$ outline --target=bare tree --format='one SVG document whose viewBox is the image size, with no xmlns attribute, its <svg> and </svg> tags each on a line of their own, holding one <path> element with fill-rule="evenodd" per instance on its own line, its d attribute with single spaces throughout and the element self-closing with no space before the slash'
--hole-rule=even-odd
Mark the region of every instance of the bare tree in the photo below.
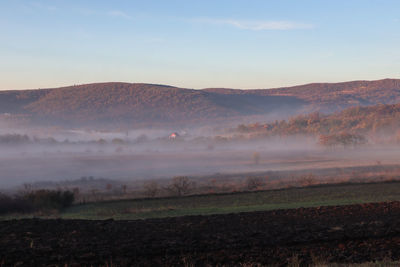
<svg viewBox="0 0 400 267">
<path fill-rule="evenodd" d="M 75 187 L 71 189 L 73 190 L 72 191 L 75 197 L 77 198 L 79 196 L 80 192 L 80 188 L 79 187 Z"/>
<path fill-rule="evenodd" d="M 195 184 L 189 180 L 189 178 L 185 176 L 178 176 L 174 177 L 168 187 L 168 190 L 177 196 L 182 196 L 188 194 L 195 186 Z"/>
<path fill-rule="evenodd" d="M 155 197 L 158 193 L 160 189 L 158 183 L 154 181 L 149 181 L 144 184 L 144 192 L 147 197 Z"/>
<path fill-rule="evenodd" d="M 305 187 L 314 185 L 318 183 L 317 177 L 311 173 L 309 174 L 303 175 L 299 180 L 300 184 Z"/>
<path fill-rule="evenodd" d="M 265 185 L 265 179 L 262 177 L 247 177 L 246 180 L 247 188 L 250 190 L 255 190 L 260 188 Z"/>
<path fill-rule="evenodd" d="M 126 194 L 127 190 L 127 185 L 123 184 L 121 187 L 123 194 Z"/>
<path fill-rule="evenodd" d="M 26 193 L 29 193 L 33 191 L 33 187 L 32 184 L 28 183 L 24 183 L 23 185 L 24 189 L 22 190 Z"/>
<path fill-rule="evenodd" d="M 111 191 L 112 187 L 112 184 L 108 183 L 106 185 L 106 189 L 107 191 Z"/>
</svg>

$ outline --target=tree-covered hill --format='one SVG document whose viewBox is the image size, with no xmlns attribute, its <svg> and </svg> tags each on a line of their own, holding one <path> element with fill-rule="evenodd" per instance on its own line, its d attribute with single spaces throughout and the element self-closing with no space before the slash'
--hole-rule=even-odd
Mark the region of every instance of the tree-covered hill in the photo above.
<svg viewBox="0 0 400 267">
<path fill-rule="evenodd" d="M 362 142 L 365 136 L 370 140 L 379 141 L 391 141 L 400 142 L 400 104 L 386 105 L 382 105 L 363 107 L 352 107 L 339 112 L 328 115 L 324 115 L 316 112 L 306 115 L 299 115 L 287 120 L 282 120 L 271 123 L 256 123 L 245 125 L 240 125 L 233 131 L 238 134 L 250 138 L 260 138 L 270 136 L 280 136 L 309 135 L 320 136 L 322 142 L 326 138 L 336 138 L 340 137 L 357 138 Z"/>
<path fill-rule="evenodd" d="M 266 116 L 279 118 L 317 111 L 324 113 L 339 111 L 352 106 L 369 106 L 379 104 L 392 104 L 400 102 L 400 80 L 387 79 L 378 81 L 360 81 L 331 84 L 311 84 L 285 88 L 253 90 L 213 89 L 195 90 L 162 85 L 125 83 L 97 83 L 50 89 L 4 91 L 0 91 L 0 118 L 7 116 L 7 120 L 18 120 L 67 125 L 83 125 L 87 126 L 112 124 L 130 127 L 159 124 L 184 125 L 204 124 L 217 121 L 230 121 L 248 116 Z"/>
</svg>

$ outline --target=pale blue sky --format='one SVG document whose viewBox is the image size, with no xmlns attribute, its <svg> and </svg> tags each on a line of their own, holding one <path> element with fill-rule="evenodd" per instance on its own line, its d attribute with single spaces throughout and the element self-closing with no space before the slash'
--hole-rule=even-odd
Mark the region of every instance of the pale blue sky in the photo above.
<svg viewBox="0 0 400 267">
<path fill-rule="evenodd" d="M 0 89 L 42 88 L 85 83 L 113 81 L 156 83 L 192 88 L 219 87 L 244 88 L 267 88 L 315 82 L 333 82 L 364 79 L 400 78 L 400 1 L 396 0 L 205 0 L 198 1 L 182 0 L 137 1 L 119 0 L 110 1 L 90 0 L 0 0 Z"/>
</svg>

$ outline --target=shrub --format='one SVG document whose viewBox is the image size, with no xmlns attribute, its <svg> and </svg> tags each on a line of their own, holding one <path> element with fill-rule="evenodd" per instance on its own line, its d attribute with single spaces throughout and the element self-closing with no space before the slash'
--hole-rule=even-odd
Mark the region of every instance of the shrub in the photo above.
<svg viewBox="0 0 400 267">
<path fill-rule="evenodd" d="M 16 196 L 9 196 L 0 193 L 0 214 L 17 213 L 26 213 L 35 211 L 52 210 L 61 210 L 70 206 L 71 206 L 74 201 L 74 193 L 69 191 L 65 191 L 43 190 L 38 190 L 36 191 L 26 191 L 26 192 Z"/>
<path fill-rule="evenodd" d="M 247 177 L 246 179 L 246 183 L 248 190 L 255 190 L 259 189 L 264 186 L 265 186 L 265 179 L 262 177 Z"/>
<path fill-rule="evenodd" d="M 51 209 L 61 210 L 70 206 L 71 206 L 74 201 L 74 194 L 69 191 L 59 191 L 61 190 L 56 191 L 52 190 L 39 190 L 26 193 L 23 198 L 29 201 L 33 205 L 36 210 Z"/>
<path fill-rule="evenodd" d="M 305 187 L 310 186 L 317 184 L 318 184 L 318 180 L 316 176 L 310 173 L 302 176 L 298 179 L 298 181 L 300 184 L 300 185 Z"/>
<path fill-rule="evenodd" d="M 17 213 L 24 213 L 33 211 L 34 209 L 33 205 L 27 200 L 21 197 L 11 197 L 0 193 L 0 214 Z"/>
<path fill-rule="evenodd" d="M 144 192 L 145 196 L 149 197 L 151 198 L 156 196 L 160 189 L 158 183 L 154 181 L 149 181 L 144 184 Z"/>
<path fill-rule="evenodd" d="M 192 190 L 194 189 L 195 185 L 194 183 L 190 181 L 188 177 L 184 176 L 177 176 L 173 178 L 167 189 L 169 191 L 174 195 L 177 196 L 182 196 L 187 194 Z"/>
</svg>

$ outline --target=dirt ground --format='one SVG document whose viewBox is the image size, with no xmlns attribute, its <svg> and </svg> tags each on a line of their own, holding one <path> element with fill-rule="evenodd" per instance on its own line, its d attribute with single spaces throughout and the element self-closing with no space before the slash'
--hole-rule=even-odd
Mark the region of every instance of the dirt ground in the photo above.
<svg viewBox="0 0 400 267">
<path fill-rule="evenodd" d="M 331 262 L 342 263 L 356 263 L 380 260 L 400 260 L 400 202 L 385 203 L 296 209 L 207 216 L 195 216 L 129 221 L 44 220 L 32 219 L 5 221 L 0 222 L 0 262 L 5 266 L 81 266 L 179 266 L 230 265 L 252 264 L 285 266 L 289 262 L 299 262 L 304 265 L 311 263 Z"/>
</svg>

